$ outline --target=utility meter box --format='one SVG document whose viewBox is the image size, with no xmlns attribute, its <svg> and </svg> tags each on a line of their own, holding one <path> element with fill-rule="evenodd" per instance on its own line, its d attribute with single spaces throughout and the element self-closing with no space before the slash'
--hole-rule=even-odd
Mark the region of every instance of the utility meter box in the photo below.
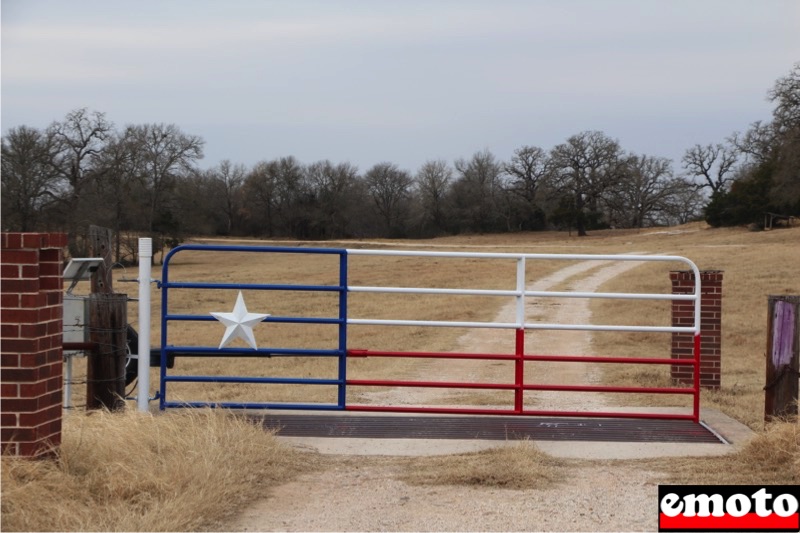
<svg viewBox="0 0 800 533">
<path fill-rule="evenodd" d="M 89 342 L 89 330 L 86 326 L 89 313 L 89 299 L 84 296 L 78 296 L 68 293 L 63 295 L 63 342 Z M 65 356 L 78 355 L 85 352 L 71 351 L 63 353 Z"/>
</svg>

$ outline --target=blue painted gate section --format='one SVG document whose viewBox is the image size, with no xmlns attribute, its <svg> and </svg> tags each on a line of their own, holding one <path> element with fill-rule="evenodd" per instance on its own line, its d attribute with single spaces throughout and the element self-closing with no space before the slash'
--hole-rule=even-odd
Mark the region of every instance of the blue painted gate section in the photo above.
<svg viewBox="0 0 800 533">
<path fill-rule="evenodd" d="M 347 251 L 343 249 L 245 246 L 183 245 L 173 249 L 165 258 L 160 285 L 162 299 L 161 322 L 161 359 L 159 405 L 162 410 L 169 407 L 198 407 L 207 406 L 240 409 L 260 409 L 273 408 L 329 410 L 344 410 L 346 395 L 347 303 Z M 324 293 L 338 293 L 338 316 L 321 318 L 317 317 L 291 317 L 269 316 L 263 320 L 269 323 L 324 324 L 339 326 L 337 344 L 326 349 L 302 349 L 273 346 L 253 348 L 224 348 L 174 345 L 170 343 L 170 325 L 180 321 L 217 322 L 210 314 L 174 314 L 170 312 L 170 293 L 171 289 L 274 291 L 302 291 Z M 339 281 L 337 285 L 266 284 L 170 282 L 169 273 L 170 264 L 175 255 L 185 251 L 208 252 L 229 252 L 295 254 L 322 254 L 339 256 Z M 169 374 L 166 363 L 170 355 L 262 357 L 283 356 L 301 356 L 332 357 L 338 359 L 338 374 L 336 378 L 265 377 L 183 375 Z M 215 403 L 205 402 L 176 402 L 167 400 L 169 384 L 180 382 L 293 384 L 306 385 L 324 385 L 337 387 L 337 402 L 333 404 L 244 403 L 226 402 Z"/>
</svg>

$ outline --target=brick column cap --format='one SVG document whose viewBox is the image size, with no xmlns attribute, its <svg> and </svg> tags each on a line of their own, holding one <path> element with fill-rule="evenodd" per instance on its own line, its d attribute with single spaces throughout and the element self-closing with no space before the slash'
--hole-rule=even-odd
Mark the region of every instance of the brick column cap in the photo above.
<svg viewBox="0 0 800 533">
<path fill-rule="evenodd" d="M 722 273 L 725 271 L 723 270 L 699 270 L 699 271 L 701 275 L 708 274 L 715 274 Z M 670 274 L 691 274 L 694 272 L 691 270 L 672 270 L 671 269 Z"/>
<path fill-rule="evenodd" d="M 26 249 L 41 249 L 64 248 L 68 243 L 68 237 L 66 233 L 48 233 L 28 232 L 24 233 L 16 232 L 2 232 L 0 235 L 0 247 L 5 250 Z"/>
</svg>

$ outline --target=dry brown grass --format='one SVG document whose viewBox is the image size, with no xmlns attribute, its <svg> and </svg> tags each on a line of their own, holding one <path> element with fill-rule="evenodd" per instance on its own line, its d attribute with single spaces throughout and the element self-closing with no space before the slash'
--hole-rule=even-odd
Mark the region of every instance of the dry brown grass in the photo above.
<svg viewBox="0 0 800 533">
<path fill-rule="evenodd" d="M 770 424 L 760 432 L 739 452 L 731 455 L 715 457 L 705 457 L 675 458 L 645 462 L 652 467 L 668 472 L 672 482 L 684 484 L 757 484 L 796 485 L 800 484 L 800 426 L 795 422 L 776 422 Z"/>
<path fill-rule="evenodd" d="M 274 436 L 244 419 L 220 411 L 194 410 L 155 416 L 133 412 L 111 414 L 107 412 L 75 413 L 66 418 L 62 444 L 55 460 L 34 461 L 9 457 L 2 457 L 2 527 L 4 531 L 188 531 L 197 530 L 232 513 L 254 499 L 261 497 L 274 485 L 317 464 L 316 455 L 299 452 L 279 444 Z"/>
<path fill-rule="evenodd" d="M 540 451 L 531 443 L 523 441 L 517 445 L 472 453 L 439 457 L 423 457 L 407 462 L 405 473 L 399 477 L 408 483 L 420 485 L 464 485 L 522 490 L 536 488 L 541 489 L 549 487 L 564 477 L 565 462 L 551 457 Z"/>
</svg>

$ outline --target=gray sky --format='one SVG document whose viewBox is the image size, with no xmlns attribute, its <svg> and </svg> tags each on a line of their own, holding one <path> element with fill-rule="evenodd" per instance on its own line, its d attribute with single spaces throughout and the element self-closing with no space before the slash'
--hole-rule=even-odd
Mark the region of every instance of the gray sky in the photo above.
<svg viewBox="0 0 800 533">
<path fill-rule="evenodd" d="M 694 143 L 717 142 L 757 120 L 770 119 L 771 106 L 765 92 L 800 59 L 800 3 L 796 0 L 740 1 L 733 0 L 347 1 L 166 0 L 88 1 L 2 0 L 2 131 L 21 125 L 44 127 L 80 106 L 104 113 L 119 129 L 130 123 L 171 123 L 206 140 L 204 168 L 226 159 L 247 165 L 290 154 L 307 164 L 321 159 L 348 161 L 363 169 L 387 160 L 414 172 L 427 160 L 467 158 L 486 148 L 505 161 L 523 144 L 549 149 L 582 130 L 601 130 L 631 152 L 678 159 Z"/>
</svg>

